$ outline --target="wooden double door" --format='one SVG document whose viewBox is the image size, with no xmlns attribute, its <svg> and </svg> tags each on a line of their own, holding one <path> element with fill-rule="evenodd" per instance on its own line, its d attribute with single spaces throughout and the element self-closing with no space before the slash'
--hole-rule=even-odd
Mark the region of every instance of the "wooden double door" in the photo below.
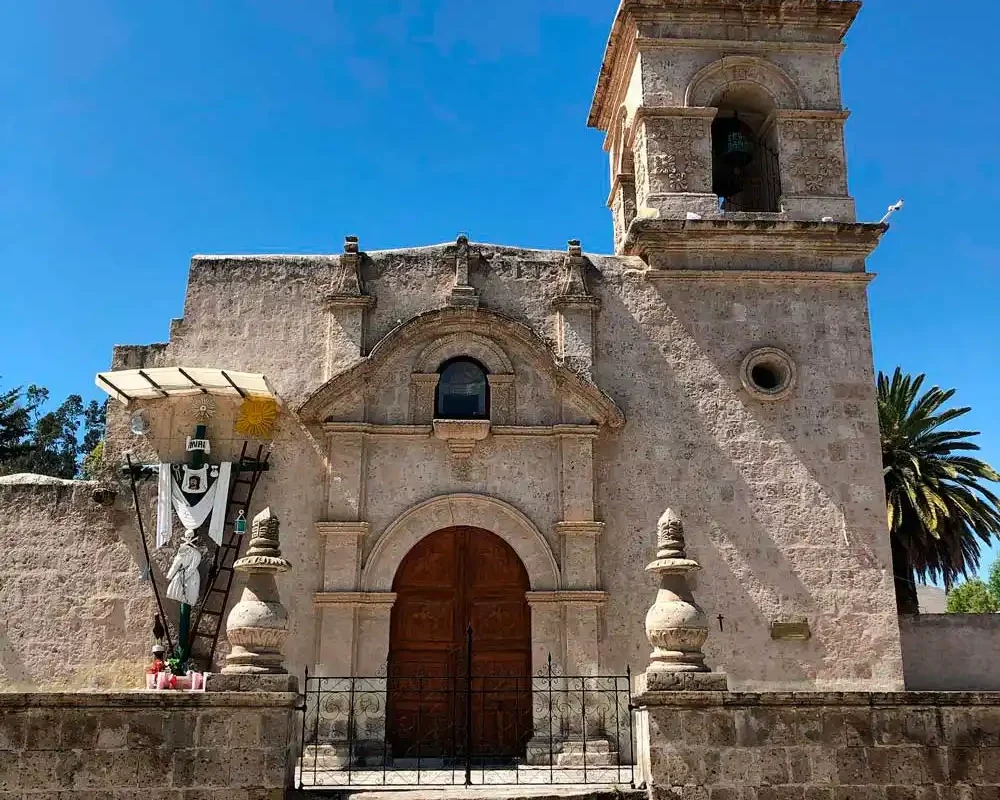
<svg viewBox="0 0 1000 800">
<path fill-rule="evenodd" d="M 422 539 L 401 562 L 392 589 L 398 594 L 391 614 L 389 663 L 388 736 L 394 758 L 465 756 L 471 744 L 471 755 L 477 759 L 508 758 L 522 755 L 531 733 L 531 639 L 530 613 L 525 594 L 529 588 L 528 575 L 516 552 L 499 537 L 479 528 L 449 527 Z M 471 627 L 471 664 L 467 638 Z"/>
</svg>

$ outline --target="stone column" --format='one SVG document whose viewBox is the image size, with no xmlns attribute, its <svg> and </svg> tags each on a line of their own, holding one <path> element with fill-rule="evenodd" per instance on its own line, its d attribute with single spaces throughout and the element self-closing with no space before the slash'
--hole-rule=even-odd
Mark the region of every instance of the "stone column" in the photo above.
<svg viewBox="0 0 1000 800">
<path fill-rule="evenodd" d="M 288 634 L 288 615 L 279 598 L 274 575 L 291 569 L 290 563 L 281 557 L 278 518 L 267 508 L 254 518 L 252 525 L 252 536 L 246 556 L 234 562 L 234 570 L 247 574 L 247 583 L 240 600 L 232 609 L 227 619 L 227 637 L 232 646 L 222 672 L 226 674 L 286 674 L 281 648 Z"/>
<path fill-rule="evenodd" d="M 490 404 L 491 408 L 490 415 L 492 424 L 498 426 L 516 425 L 515 374 L 496 373 L 487 375 L 490 391 Z"/>
<path fill-rule="evenodd" d="M 317 598 L 327 598 L 322 602 L 317 599 L 317 614 L 320 626 L 315 673 L 322 676 L 347 676 L 352 673 L 355 632 L 355 607 L 352 603 L 334 602 L 327 599 L 356 594 L 360 574 L 362 541 L 369 527 L 366 522 L 316 522 L 315 531 L 324 541 L 324 567 L 323 590 Z"/>
<path fill-rule="evenodd" d="M 563 641 L 564 619 L 562 604 L 554 601 L 555 592 L 527 592 L 531 615 L 532 661 L 533 735 L 527 746 L 526 759 L 528 764 L 548 765 L 550 753 L 558 753 L 561 746 L 561 732 L 558 724 L 550 725 L 551 720 L 558 715 L 560 693 L 564 688 L 564 645 Z M 552 701 L 551 713 L 549 703 L 550 697 Z"/>
<path fill-rule="evenodd" d="M 420 424 L 431 424 L 434 416 L 436 392 L 440 376 L 438 373 L 412 373 L 410 380 L 410 423 L 415 425 Z"/>
<path fill-rule="evenodd" d="M 792 219 L 817 221 L 829 216 L 838 222 L 854 222 L 856 218 L 855 204 L 848 191 L 846 159 L 844 141 L 844 127 L 849 114 L 845 112 L 829 111 L 777 110 L 764 124 L 761 134 L 775 142 L 778 152 L 783 211 Z"/>
<path fill-rule="evenodd" d="M 550 748 L 561 766 L 582 763 L 585 724 L 587 763 L 592 766 L 608 762 L 610 750 L 608 741 L 600 731 L 601 726 L 592 709 L 584 712 L 583 689 L 591 692 L 599 689 L 595 678 L 599 671 L 599 613 L 608 596 L 600 591 L 540 591 L 526 593 L 532 614 L 534 735 L 528 747 L 528 763 L 547 764 Z M 546 659 L 551 651 L 553 678 L 549 682 Z M 550 718 L 547 699 L 551 690 L 554 707 Z M 559 648 L 558 655 L 551 646 Z"/>
<path fill-rule="evenodd" d="M 718 198 L 712 191 L 712 165 L 711 124 L 717 112 L 715 108 L 655 108 L 643 107 L 637 110 L 632 144 L 638 217 L 642 217 L 648 208 L 660 219 L 684 219 L 689 211 L 707 217 L 718 216 Z"/>
</svg>

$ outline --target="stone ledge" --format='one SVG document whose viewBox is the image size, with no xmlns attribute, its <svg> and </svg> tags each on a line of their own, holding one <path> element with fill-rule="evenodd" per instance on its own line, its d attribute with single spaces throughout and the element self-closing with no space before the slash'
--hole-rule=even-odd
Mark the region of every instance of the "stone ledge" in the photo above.
<svg viewBox="0 0 1000 800">
<path fill-rule="evenodd" d="M 977 706 L 1000 707 L 1000 692 L 785 692 L 763 693 L 727 692 L 687 692 L 679 691 L 646 694 L 635 698 L 635 704 L 644 706 L 709 707 L 755 707 L 764 706 L 835 707 L 842 706 L 879 708 L 888 707 L 964 707 Z"/>
<path fill-rule="evenodd" d="M 0 693 L 0 708 L 3 712 L 36 708 L 107 708 L 133 710 L 146 709 L 156 709 L 171 710 L 175 709 L 220 707 L 229 708 L 267 708 L 294 707 L 298 700 L 297 691 L 247 691 L 185 692 L 136 690 L 130 692 Z"/>
<path fill-rule="evenodd" d="M 206 680 L 205 692 L 235 692 L 298 693 L 298 679 L 295 675 L 283 674 L 233 674 L 211 673 Z"/>
</svg>

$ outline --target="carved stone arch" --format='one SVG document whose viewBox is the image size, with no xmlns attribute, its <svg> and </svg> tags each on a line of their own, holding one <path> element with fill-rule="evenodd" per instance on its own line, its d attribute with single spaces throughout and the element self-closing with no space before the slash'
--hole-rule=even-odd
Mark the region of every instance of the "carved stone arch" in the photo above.
<svg viewBox="0 0 1000 800">
<path fill-rule="evenodd" d="M 383 377 L 391 371 L 409 367 L 413 362 L 413 352 L 423 352 L 431 343 L 453 334 L 467 337 L 476 334 L 489 341 L 502 340 L 508 349 L 534 368 L 542 370 L 567 393 L 568 399 L 589 415 L 595 424 L 618 428 L 624 424 L 625 418 L 619 406 L 593 382 L 558 362 L 550 347 L 528 326 L 499 313 L 483 309 L 447 308 L 423 313 L 394 328 L 374 347 L 367 357 L 336 374 L 312 393 L 298 409 L 299 417 L 306 423 L 323 422 L 339 400 L 347 394 L 356 394 L 365 387 L 378 387 L 383 381 Z"/>
<path fill-rule="evenodd" d="M 362 592 L 390 592 L 396 572 L 403 559 L 417 543 L 430 534 L 447 527 L 464 526 L 484 529 L 500 537 L 512 547 L 524 565 L 533 591 L 555 591 L 561 589 L 561 576 L 558 564 L 550 546 L 538 529 L 525 514 L 510 504 L 491 496 L 472 494 L 449 494 L 430 499 L 410 508 L 390 523 L 375 544 L 362 569 L 361 588 Z"/>
<path fill-rule="evenodd" d="M 796 83 L 778 66 L 761 58 L 750 56 L 729 56 L 705 66 L 691 80 L 686 91 L 685 102 L 686 107 L 714 107 L 722 94 L 741 87 L 765 93 L 773 102 L 776 109 L 800 109 L 804 107 L 804 99 Z"/>
<path fill-rule="evenodd" d="M 419 373 L 435 373 L 442 363 L 455 357 L 466 356 L 477 360 L 492 374 L 512 374 L 514 370 L 511 360 L 501 346 L 487 337 L 475 334 L 453 333 L 437 339 L 421 351 L 414 365 L 413 371 Z"/>
</svg>

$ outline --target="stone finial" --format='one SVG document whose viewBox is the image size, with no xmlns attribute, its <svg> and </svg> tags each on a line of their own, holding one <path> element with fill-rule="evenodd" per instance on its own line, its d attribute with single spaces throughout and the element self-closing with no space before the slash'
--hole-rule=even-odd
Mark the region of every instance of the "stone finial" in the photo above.
<svg viewBox="0 0 1000 800">
<path fill-rule="evenodd" d="M 712 673 L 705 664 L 702 648 L 708 636 L 708 621 L 704 612 L 695 602 L 687 580 L 687 573 L 700 569 L 700 564 L 686 556 L 683 525 L 677 514 L 668 508 L 657 522 L 657 557 L 645 569 L 660 576 L 660 587 L 655 601 L 646 616 L 646 633 L 653 648 L 646 674 L 646 691 L 685 690 L 726 690 L 726 677 L 719 673 Z"/>
<path fill-rule="evenodd" d="M 584 276 L 585 261 L 580 240 L 571 238 L 568 242 L 567 253 L 560 273 L 559 286 L 559 295 L 575 297 L 588 296 L 588 292 Z"/>
<path fill-rule="evenodd" d="M 279 536 L 280 523 L 269 507 L 253 518 L 252 535 L 247 555 L 235 562 L 234 570 L 247 574 L 247 583 L 240 600 L 233 608 L 227 619 L 227 636 L 232 648 L 222 673 L 233 674 L 285 674 L 281 648 L 288 634 L 288 614 L 280 601 L 274 575 L 291 570 L 291 564 L 281 556 Z"/>
<path fill-rule="evenodd" d="M 462 307 L 477 308 L 479 303 L 477 292 L 470 282 L 470 262 L 474 257 L 470 255 L 469 241 L 466 234 L 462 233 L 457 237 L 455 248 L 455 284 L 449 296 L 449 305 L 455 307 Z"/>
<path fill-rule="evenodd" d="M 328 295 L 330 299 L 335 302 L 365 297 L 361 276 L 361 257 L 359 247 L 359 241 L 357 236 L 345 236 L 343 252 L 335 268 Z"/>
</svg>

